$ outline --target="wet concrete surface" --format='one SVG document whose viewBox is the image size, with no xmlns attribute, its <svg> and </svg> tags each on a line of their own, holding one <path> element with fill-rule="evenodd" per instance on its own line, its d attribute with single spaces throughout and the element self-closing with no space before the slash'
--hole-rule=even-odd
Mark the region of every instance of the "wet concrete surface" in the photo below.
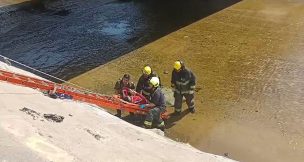
<svg viewBox="0 0 304 162">
<path fill-rule="evenodd" d="M 198 91 L 195 98 L 197 113 L 189 115 L 185 110 L 182 116 L 171 120 L 167 126 L 166 135 L 176 140 L 186 142 L 204 151 L 218 154 L 242 161 L 291 161 L 300 162 L 304 160 L 304 65 L 304 2 L 295 0 L 288 1 L 282 0 L 245 0 L 166 36 L 141 48 L 75 78 L 72 81 L 86 87 L 103 93 L 112 94 L 115 81 L 125 73 L 130 73 L 134 82 L 141 75 L 141 67 L 149 63 L 160 75 L 164 86 L 170 87 L 170 73 L 174 60 L 183 59 L 188 67 L 196 74 Z M 173 111 L 172 107 L 168 107 L 169 111 Z"/>
<path fill-rule="evenodd" d="M 191 0 L 187 1 L 181 0 L 119 0 L 62 0 L 46 4 L 46 9 L 39 9 L 26 6 L 15 11 L 5 12 L 0 12 L 0 53 L 3 55 L 40 70 L 64 79 L 68 79 L 83 73 L 153 41 L 182 27 L 190 24 L 198 20 L 239 2 L 239 0 Z"/>
</svg>

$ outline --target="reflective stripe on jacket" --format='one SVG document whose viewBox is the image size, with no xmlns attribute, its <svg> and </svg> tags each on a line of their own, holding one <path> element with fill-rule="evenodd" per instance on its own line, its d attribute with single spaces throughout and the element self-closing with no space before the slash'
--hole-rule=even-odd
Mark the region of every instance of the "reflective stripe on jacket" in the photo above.
<svg viewBox="0 0 304 162">
<path fill-rule="evenodd" d="M 174 85 L 174 92 L 182 94 L 193 94 L 196 82 L 196 78 L 192 71 L 186 68 L 178 72 L 175 70 L 172 71 L 171 83 Z"/>
</svg>

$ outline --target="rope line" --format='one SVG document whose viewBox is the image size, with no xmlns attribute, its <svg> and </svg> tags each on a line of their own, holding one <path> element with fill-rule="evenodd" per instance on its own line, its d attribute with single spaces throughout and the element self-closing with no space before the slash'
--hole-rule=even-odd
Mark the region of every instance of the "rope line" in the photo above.
<svg viewBox="0 0 304 162">
<path fill-rule="evenodd" d="M 47 76 L 54 79 L 58 80 L 64 83 L 66 83 L 73 86 L 78 88 L 86 92 L 95 93 L 93 94 L 97 94 L 101 95 L 100 94 L 86 88 L 82 87 L 78 85 L 62 79 L 46 73 L 31 67 L 14 60 L 4 56 L 0 54 L 0 58 L 1 56 L 4 60 L 4 62 L 10 66 L 11 66 L 11 62 L 13 62 L 17 64 L 32 70 Z M 52 83 L 56 84 L 55 82 L 51 81 Z"/>
</svg>

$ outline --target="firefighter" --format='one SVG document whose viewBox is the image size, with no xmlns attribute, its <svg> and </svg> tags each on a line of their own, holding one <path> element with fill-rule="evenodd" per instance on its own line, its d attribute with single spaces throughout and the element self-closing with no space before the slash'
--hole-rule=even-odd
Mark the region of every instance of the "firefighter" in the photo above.
<svg viewBox="0 0 304 162">
<path fill-rule="evenodd" d="M 137 83 L 136 90 L 136 92 L 140 93 L 146 97 L 148 100 L 150 96 L 151 91 L 150 93 L 149 84 L 149 80 L 153 77 L 158 77 L 159 79 L 160 81 L 160 79 L 157 74 L 154 71 L 153 72 L 151 67 L 147 65 L 147 66 L 144 67 L 142 71 L 143 74 L 142 74 Z M 159 82 L 159 86 L 161 85 Z"/>
<path fill-rule="evenodd" d="M 194 91 L 196 83 L 196 78 L 192 71 L 185 67 L 183 61 L 178 60 L 174 62 L 174 68 L 172 72 L 171 82 L 171 86 L 174 92 L 174 97 L 175 99 L 174 104 L 175 110 L 174 115 L 180 115 L 182 110 L 182 103 L 183 97 L 185 97 L 188 108 L 191 113 L 195 113 L 194 100 Z"/>
<path fill-rule="evenodd" d="M 135 85 L 132 81 L 131 83 L 130 80 L 131 78 L 129 74 L 124 74 L 124 76 L 117 81 L 114 88 L 115 92 L 115 94 L 120 95 L 120 96 L 123 100 L 130 101 L 130 99 L 128 95 L 125 94 L 127 93 L 123 93 L 124 88 L 127 88 L 133 90 L 135 89 Z M 121 117 L 121 110 L 117 109 L 117 114 L 114 116 Z M 130 113 L 130 115 L 135 115 L 132 113 Z"/>
<path fill-rule="evenodd" d="M 153 122 L 156 122 L 158 128 L 162 129 L 163 130 L 165 126 L 165 124 L 163 120 L 161 118 L 161 113 L 165 112 L 166 108 L 165 101 L 165 97 L 159 86 L 160 82 L 158 77 L 152 77 L 149 81 L 149 87 L 151 91 L 150 96 L 150 104 L 140 105 L 141 108 L 150 107 L 148 108 L 153 107 L 149 111 L 144 122 L 144 126 L 147 128 L 151 128 Z"/>
</svg>

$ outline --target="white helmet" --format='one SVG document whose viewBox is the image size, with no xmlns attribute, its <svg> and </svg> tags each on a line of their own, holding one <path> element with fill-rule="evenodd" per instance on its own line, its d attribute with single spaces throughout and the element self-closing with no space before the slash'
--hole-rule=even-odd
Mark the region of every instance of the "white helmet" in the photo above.
<svg viewBox="0 0 304 162">
<path fill-rule="evenodd" d="M 153 84 L 153 87 L 158 87 L 159 86 L 159 82 L 160 82 L 158 77 L 152 77 L 149 82 L 152 86 Z"/>
</svg>

